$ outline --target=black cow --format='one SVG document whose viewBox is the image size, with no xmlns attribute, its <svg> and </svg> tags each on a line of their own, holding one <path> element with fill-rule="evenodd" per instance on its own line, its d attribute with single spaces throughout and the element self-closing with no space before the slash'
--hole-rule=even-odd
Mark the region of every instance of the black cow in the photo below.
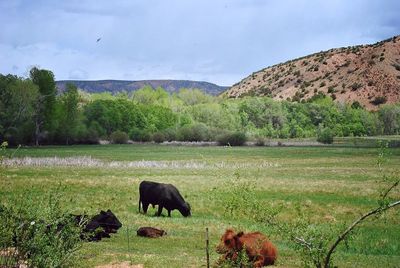
<svg viewBox="0 0 400 268">
<path fill-rule="evenodd" d="M 169 218 L 171 215 L 171 210 L 177 209 L 185 217 L 192 215 L 190 211 L 191 209 L 189 203 L 185 202 L 183 198 L 176 187 L 171 184 L 166 184 L 154 182 L 146 181 L 141 181 L 139 188 L 139 211 L 140 213 L 141 203 L 143 208 L 144 213 L 147 213 L 147 210 L 150 203 L 153 207 L 158 204 L 158 211 L 155 215 L 160 216 L 163 208 L 167 209 Z"/>
<path fill-rule="evenodd" d="M 115 215 L 109 210 L 105 211 L 101 210 L 99 214 L 93 216 L 89 221 L 87 215 L 75 215 L 75 222 L 80 225 L 83 223 L 83 227 L 82 231 L 85 233 L 81 237 L 86 239 L 90 241 L 98 241 L 104 238 L 109 238 L 111 233 L 116 233 L 118 229 L 122 227 L 121 223 Z M 86 220 L 88 222 L 85 224 Z"/>
</svg>

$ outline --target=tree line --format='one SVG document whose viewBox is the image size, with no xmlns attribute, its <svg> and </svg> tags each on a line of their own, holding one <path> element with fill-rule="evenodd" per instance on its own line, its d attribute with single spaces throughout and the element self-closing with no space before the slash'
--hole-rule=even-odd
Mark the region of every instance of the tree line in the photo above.
<svg viewBox="0 0 400 268">
<path fill-rule="evenodd" d="M 266 138 L 297 138 L 316 137 L 328 140 L 334 136 L 358 136 L 391 135 L 400 133 L 400 104 L 384 105 L 376 112 L 363 109 L 357 102 L 351 104 L 337 104 L 329 96 L 319 95 L 306 102 L 275 101 L 267 97 L 246 97 L 238 99 L 231 99 L 218 96 L 210 96 L 197 89 L 182 89 L 178 92 L 171 94 L 161 88 L 154 89 L 148 86 L 131 93 L 123 91 L 115 95 L 108 93 L 97 93 L 91 94 L 79 91 L 74 84 L 68 84 L 64 92 L 57 92 L 54 75 L 51 71 L 35 67 L 30 70 L 29 78 L 23 78 L 12 75 L 0 75 L 0 140 L 6 140 L 11 144 L 61 144 L 96 143 L 102 138 L 121 144 L 129 139 L 136 141 L 217 141 L 232 138 L 231 142 L 248 138 L 254 140 Z"/>
</svg>

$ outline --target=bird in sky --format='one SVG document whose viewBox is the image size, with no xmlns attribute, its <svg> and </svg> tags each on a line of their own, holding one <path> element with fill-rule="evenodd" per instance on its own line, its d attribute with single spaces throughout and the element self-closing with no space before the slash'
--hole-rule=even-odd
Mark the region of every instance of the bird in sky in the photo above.
<svg viewBox="0 0 400 268">
<path fill-rule="evenodd" d="M 98 38 L 96 42 L 98 42 L 102 39 L 100 38 L 102 37 Z"/>
</svg>

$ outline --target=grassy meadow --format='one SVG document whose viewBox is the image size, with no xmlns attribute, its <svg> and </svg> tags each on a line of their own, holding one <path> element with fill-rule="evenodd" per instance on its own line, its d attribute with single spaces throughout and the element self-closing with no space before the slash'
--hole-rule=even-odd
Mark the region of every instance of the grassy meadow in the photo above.
<svg viewBox="0 0 400 268">
<path fill-rule="evenodd" d="M 232 217 L 224 212 L 231 197 L 229 187 L 236 179 L 256 186 L 253 194 L 266 206 L 284 205 L 282 220 L 289 222 L 296 219 L 296 206 L 301 206 L 316 225 L 323 226 L 345 227 L 365 212 L 376 206 L 381 185 L 377 182 L 381 177 L 377 164 L 378 148 L 323 147 L 204 147 L 149 145 L 129 145 L 55 146 L 44 146 L 37 148 L 22 147 L 13 156 L 20 162 L 9 163 L 1 172 L 0 183 L 1 202 L 19 202 L 26 194 L 43 195 L 62 186 L 63 206 L 73 213 L 96 213 L 102 210 L 111 209 L 124 225 L 118 233 L 97 243 L 84 243 L 77 267 L 91 267 L 113 263 L 129 262 L 147 267 L 206 267 L 205 242 L 205 227 L 210 228 L 211 262 L 215 262 L 219 256 L 214 250 L 224 230 L 229 227 L 239 230 L 264 232 L 277 245 L 279 252 L 277 267 L 302 267 L 301 257 L 293 248 L 291 243 L 264 222 L 256 221 L 251 217 Z M 382 218 L 368 220 L 358 229 L 357 234 L 347 247 L 341 246 L 335 256 L 335 263 L 340 267 L 400 267 L 400 211 L 395 207 Z M 142 179 L 174 184 L 192 207 L 192 217 L 183 218 L 178 211 L 173 211 L 172 217 L 154 217 L 155 209 L 150 208 L 147 215 L 138 214 L 138 186 Z M 168 235 L 158 239 L 144 239 L 136 236 L 136 230 L 142 226 L 150 226 L 166 230 Z M 390 148 L 386 158 L 385 171 L 399 174 L 400 160 L 400 148 Z M 399 199 L 400 193 L 397 189 L 393 194 Z"/>
</svg>

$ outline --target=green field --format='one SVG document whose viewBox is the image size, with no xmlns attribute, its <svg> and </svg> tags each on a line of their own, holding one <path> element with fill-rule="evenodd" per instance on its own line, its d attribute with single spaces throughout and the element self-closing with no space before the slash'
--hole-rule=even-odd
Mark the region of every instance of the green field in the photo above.
<svg viewBox="0 0 400 268">
<path fill-rule="evenodd" d="M 84 243 L 78 267 L 85 267 L 130 261 L 134 264 L 142 264 L 146 267 L 206 267 L 204 230 L 207 226 L 210 231 L 211 261 L 215 262 L 219 256 L 214 249 L 222 233 L 229 227 L 245 231 L 263 231 L 279 248 L 278 267 L 302 267 L 301 258 L 289 242 L 267 224 L 248 217 L 231 217 L 223 212 L 230 198 L 229 184 L 239 177 L 242 182 L 248 182 L 256 186 L 254 194 L 266 207 L 281 204 L 285 205 L 283 218 L 289 222 L 295 220 L 297 203 L 307 211 L 315 224 L 322 226 L 349 224 L 363 213 L 376 206 L 380 188 L 377 182 L 381 177 L 377 164 L 378 148 L 328 147 L 201 147 L 150 145 L 95 145 L 85 146 L 22 148 L 15 153 L 16 158 L 31 157 L 3 169 L 0 179 L 0 201 L 17 200 L 28 190 L 40 196 L 62 185 L 65 208 L 74 213 L 97 213 L 101 209 L 111 209 L 124 225 L 115 236 L 97 243 Z M 347 247 L 340 247 L 335 256 L 335 263 L 340 267 L 400 267 L 400 211 L 395 207 L 382 218 L 369 220 L 362 225 L 355 238 Z M 192 207 L 192 218 L 183 218 L 178 211 L 173 211 L 172 217 L 154 217 L 155 209 L 149 209 L 148 215 L 138 214 L 138 186 L 142 179 L 174 184 Z M 152 226 L 166 230 L 168 235 L 159 239 L 144 239 L 136 236 L 136 229 L 142 226 Z M 399 174 L 400 160 L 400 148 L 388 149 L 385 167 L 385 172 Z M 399 200 L 400 194 L 398 188 L 393 195 Z M 31 158 L 40 160 L 33 166 Z M 128 235 L 131 245 L 127 247 Z"/>
</svg>

